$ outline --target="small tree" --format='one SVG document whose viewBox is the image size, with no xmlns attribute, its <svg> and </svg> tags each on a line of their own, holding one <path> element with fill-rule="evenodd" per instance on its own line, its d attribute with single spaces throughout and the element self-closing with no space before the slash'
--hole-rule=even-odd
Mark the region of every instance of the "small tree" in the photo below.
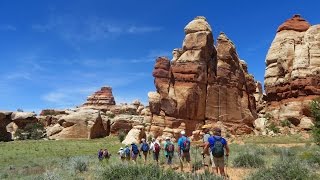
<svg viewBox="0 0 320 180">
<path fill-rule="evenodd" d="M 315 120 L 314 127 L 312 129 L 312 133 L 314 140 L 316 144 L 320 145 L 320 98 L 317 98 L 313 100 L 310 104 L 310 109 L 313 116 Z"/>
</svg>

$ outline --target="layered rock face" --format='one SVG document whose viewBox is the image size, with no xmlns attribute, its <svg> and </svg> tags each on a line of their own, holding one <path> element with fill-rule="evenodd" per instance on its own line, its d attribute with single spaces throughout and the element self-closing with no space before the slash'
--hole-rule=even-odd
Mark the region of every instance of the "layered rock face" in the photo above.
<svg viewBox="0 0 320 180">
<path fill-rule="evenodd" d="M 307 109 L 311 100 L 320 95 L 320 25 L 309 26 L 311 25 L 299 15 L 294 15 L 293 17 L 282 24 L 279 28 L 266 57 L 265 85 L 266 99 L 268 103 L 267 110 L 276 119 L 283 120 L 288 119 L 296 124 L 300 122 L 303 117 L 308 116 Z"/>
<path fill-rule="evenodd" d="M 204 17 L 197 17 L 185 27 L 185 38 L 183 42 L 182 49 L 173 49 L 173 58 L 171 61 L 164 57 L 159 57 L 156 61 L 153 72 L 154 81 L 157 91 L 148 93 L 150 110 L 152 114 L 150 131 L 154 136 L 165 135 L 169 135 L 177 137 L 181 130 L 186 130 L 187 134 L 189 135 L 205 123 L 215 123 L 221 120 L 234 134 L 251 133 L 252 121 L 256 115 L 254 93 L 256 88 L 253 77 L 248 74 L 246 65 L 244 61 L 240 61 L 232 41 L 222 32 L 218 38 L 217 46 L 215 49 L 211 28 Z"/>
<path fill-rule="evenodd" d="M 100 90 L 96 92 L 92 95 L 87 97 L 87 102 L 83 104 L 83 107 L 87 107 L 92 108 L 104 110 L 104 109 L 109 110 L 110 108 L 110 106 L 112 106 L 116 104 L 112 93 L 112 88 L 110 87 L 102 87 L 101 90 Z"/>
</svg>

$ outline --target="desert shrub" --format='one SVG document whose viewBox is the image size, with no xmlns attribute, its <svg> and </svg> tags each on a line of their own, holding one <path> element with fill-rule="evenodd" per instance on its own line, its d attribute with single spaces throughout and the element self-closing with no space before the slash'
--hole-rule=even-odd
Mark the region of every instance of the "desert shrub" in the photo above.
<svg viewBox="0 0 320 180">
<path fill-rule="evenodd" d="M 17 112 L 24 112 L 24 110 L 20 108 L 19 109 L 18 107 Z"/>
<path fill-rule="evenodd" d="M 199 161 L 194 162 L 192 166 L 193 171 L 196 170 L 202 169 L 200 168 L 203 167 L 203 162 L 201 160 L 197 160 Z"/>
<path fill-rule="evenodd" d="M 304 164 L 300 162 L 291 160 L 286 160 L 282 161 L 279 161 L 274 164 L 269 168 L 262 168 L 257 171 L 249 176 L 247 179 L 250 180 L 283 180 L 294 179 L 301 180 L 314 179 L 315 175 L 311 173 L 307 166 L 307 165 Z"/>
<path fill-rule="evenodd" d="M 291 123 L 288 119 L 286 119 L 281 121 L 280 122 L 281 126 L 284 127 L 290 127 Z"/>
<path fill-rule="evenodd" d="M 4 172 L 6 173 L 0 173 L 0 179 L 7 179 L 9 177 L 8 173 Z"/>
<path fill-rule="evenodd" d="M 120 131 L 118 134 L 118 138 L 121 143 L 125 138 L 127 134 L 123 131 Z"/>
<path fill-rule="evenodd" d="M 222 178 L 220 177 L 214 176 L 211 174 L 207 173 L 194 175 L 195 174 L 189 174 L 179 173 L 172 170 L 166 170 L 162 169 L 158 166 L 152 165 L 147 166 L 133 165 L 123 165 L 119 164 L 121 165 L 115 165 L 109 166 L 102 170 L 101 175 L 97 178 L 100 179 L 126 179 L 131 180 L 138 179 L 159 180 L 165 180 L 169 179 L 182 180 L 204 179 L 213 180 L 222 180 Z"/>
<path fill-rule="evenodd" d="M 40 123 L 29 123 L 31 124 L 27 124 L 23 129 L 19 129 L 15 132 L 15 136 L 16 136 L 18 140 L 23 140 L 30 139 L 37 140 L 45 137 L 45 131 L 44 126 Z"/>
<path fill-rule="evenodd" d="M 47 180 L 59 180 L 61 179 L 60 175 L 55 172 L 51 171 L 47 171 L 40 177 L 36 179 Z"/>
<path fill-rule="evenodd" d="M 268 129 L 274 132 L 275 133 L 279 133 L 280 131 L 280 130 L 274 122 L 272 122 L 267 126 L 267 130 Z"/>
<path fill-rule="evenodd" d="M 312 115 L 313 116 L 315 120 L 314 127 L 312 128 L 312 132 L 313 138 L 316 144 L 320 145 L 320 98 L 318 98 L 314 100 L 310 103 L 310 107 Z"/>
<path fill-rule="evenodd" d="M 300 159 L 304 160 L 305 161 L 310 165 L 315 166 L 313 165 L 320 166 L 320 151 L 306 151 L 304 152 L 303 152 L 299 155 Z"/>
<path fill-rule="evenodd" d="M 74 172 L 83 172 L 88 170 L 88 161 L 83 157 L 74 157 L 69 160 L 70 162 L 71 167 Z"/>
<path fill-rule="evenodd" d="M 240 153 L 234 158 L 233 162 L 233 166 L 238 167 L 255 167 L 253 168 L 263 167 L 265 163 L 265 162 L 261 156 L 256 153 L 248 152 L 243 152 L 245 153 Z"/>
</svg>

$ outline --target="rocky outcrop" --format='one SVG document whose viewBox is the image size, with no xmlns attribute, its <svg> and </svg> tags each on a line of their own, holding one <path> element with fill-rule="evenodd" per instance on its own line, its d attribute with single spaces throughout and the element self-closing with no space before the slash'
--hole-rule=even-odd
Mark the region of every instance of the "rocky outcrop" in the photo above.
<svg viewBox="0 0 320 180">
<path fill-rule="evenodd" d="M 157 91 L 148 93 L 150 110 L 152 114 L 152 119 L 150 131 L 154 136 L 165 135 L 170 135 L 176 138 L 181 130 L 186 130 L 187 134 L 191 135 L 194 130 L 199 129 L 204 123 L 216 123 L 219 121 L 228 126 L 229 130 L 236 134 L 250 133 L 253 127 L 252 123 L 256 116 L 255 101 L 253 94 L 256 89 L 255 82 L 253 76 L 248 73 L 246 63 L 240 60 L 238 56 L 234 45 L 230 39 L 223 33 L 219 35 L 216 49 L 213 44 L 214 42 L 210 26 L 204 17 L 197 17 L 185 27 L 185 38 L 181 49 L 173 49 L 173 58 L 171 61 L 164 57 L 159 57 L 156 61 L 153 72 L 154 81 Z"/>
<path fill-rule="evenodd" d="M 282 120 L 287 119 L 299 123 L 301 119 L 308 116 L 304 113 L 303 109 L 308 108 L 310 101 L 320 95 L 320 25 L 309 26 L 311 25 L 299 15 L 295 15 L 294 17 L 282 24 L 279 28 L 266 57 L 266 64 L 265 79 L 264 83 L 265 87 L 267 106 L 267 110 L 275 119 Z"/>
<path fill-rule="evenodd" d="M 13 136 L 15 133 L 17 129 L 24 129 L 28 123 L 29 124 L 30 124 L 38 122 L 38 119 L 36 118 L 36 114 L 32 112 L 16 112 L 4 111 L 0 111 L 0 141 L 8 141 L 12 140 Z"/>
<path fill-rule="evenodd" d="M 104 112 L 103 118 L 99 110 L 90 109 L 84 108 L 80 108 L 72 110 L 65 110 L 63 114 L 54 115 L 58 113 L 53 112 L 49 115 L 45 116 L 40 116 L 39 119 L 55 119 L 55 121 L 47 122 L 47 126 L 46 129 L 48 138 L 53 139 L 71 139 L 84 138 L 91 139 L 103 137 L 107 136 L 110 132 L 110 122 L 108 127 L 108 123 L 105 123 L 103 119 L 107 119 Z"/>
<path fill-rule="evenodd" d="M 100 90 L 96 92 L 92 95 L 87 97 L 87 102 L 86 102 L 81 106 L 83 107 L 87 107 L 95 109 L 105 110 L 109 110 L 111 106 L 112 106 L 116 104 L 112 93 L 112 88 L 110 87 L 102 87 L 101 90 Z"/>
</svg>

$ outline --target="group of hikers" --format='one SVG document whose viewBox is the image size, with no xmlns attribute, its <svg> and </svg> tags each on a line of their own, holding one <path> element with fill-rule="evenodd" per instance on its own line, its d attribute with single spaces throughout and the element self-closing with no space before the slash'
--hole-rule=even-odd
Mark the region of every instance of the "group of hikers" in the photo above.
<svg viewBox="0 0 320 180">
<path fill-rule="evenodd" d="M 177 153 L 180 161 L 180 167 L 182 172 L 185 164 L 191 170 L 191 163 L 190 151 L 191 143 L 190 138 L 187 137 L 185 131 L 180 131 L 180 138 L 178 139 L 176 152 L 175 150 L 175 146 L 170 137 L 166 137 L 164 143 L 162 147 L 158 140 L 157 141 L 154 137 L 149 144 L 145 139 L 141 139 L 141 143 L 139 147 L 135 142 L 130 145 L 126 145 L 123 149 L 122 146 L 118 152 L 119 157 L 123 161 L 128 161 L 132 160 L 136 164 L 137 156 L 141 157 L 141 152 L 143 155 L 144 164 L 148 163 L 147 162 L 148 155 L 152 153 L 154 162 L 155 161 L 158 166 L 159 162 L 160 151 L 163 151 L 166 158 L 166 163 L 171 167 L 173 163 L 173 158 L 175 153 Z M 212 172 L 220 173 L 223 176 L 225 176 L 225 170 L 224 172 L 225 162 L 225 157 L 229 157 L 229 149 L 227 141 L 221 136 L 221 129 L 217 128 L 213 128 L 213 135 L 210 134 L 210 127 L 205 125 L 204 124 L 203 129 L 204 134 L 202 143 L 196 146 L 196 148 L 202 147 L 202 151 L 201 154 L 203 158 L 203 165 L 209 169 L 210 165 L 212 168 Z"/>
</svg>

